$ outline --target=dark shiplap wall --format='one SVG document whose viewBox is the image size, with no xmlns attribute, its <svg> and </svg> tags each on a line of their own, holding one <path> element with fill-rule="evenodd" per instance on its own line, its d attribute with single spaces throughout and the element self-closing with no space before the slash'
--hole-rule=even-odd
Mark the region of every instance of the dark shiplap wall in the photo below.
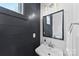
<svg viewBox="0 0 79 59">
<path fill-rule="evenodd" d="M 30 56 L 37 55 L 35 53 L 35 49 L 38 45 L 39 47 L 40 41 L 40 4 L 35 4 L 37 3 L 32 4 L 28 3 L 30 4 L 24 4 L 24 16 L 21 15 L 17 13 L 7 9 L 0 7 L 0 56 Z M 35 13 L 37 17 L 34 17 L 36 18 L 29 20 L 31 19 L 27 19 L 29 18 L 27 17 L 33 13 Z M 36 33 L 36 37 L 34 40 L 32 34 L 35 33 Z"/>
<path fill-rule="evenodd" d="M 33 54 L 34 55 L 35 55 L 35 51 L 34 53 L 36 47 L 40 45 L 40 3 L 24 3 L 24 12 L 23 12 L 25 17 L 29 20 L 27 21 L 29 25 L 30 26 L 32 26 L 28 29 L 31 29 L 32 33 L 29 34 L 37 33 L 36 34 L 36 38 L 34 39 L 33 37 L 32 42 Z M 28 18 L 29 16 L 33 14 L 34 12 L 35 16 L 35 17 L 31 19 Z"/>
<path fill-rule="evenodd" d="M 26 20 L 23 18 L 20 18 L 23 16 L 19 14 L 17 15 L 16 16 L 17 13 L 11 11 L 6 9 L 2 10 L 4 8 L 0 7 L 0 56 L 22 56 L 33 55 L 32 52 L 32 34 L 29 33 L 32 33 L 31 29 L 28 29 L 31 27 L 27 25 L 29 24 L 23 20 Z M 9 12 L 4 12 L 7 11 Z M 18 17 L 19 16 L 21 17 Z"/>
</svg>

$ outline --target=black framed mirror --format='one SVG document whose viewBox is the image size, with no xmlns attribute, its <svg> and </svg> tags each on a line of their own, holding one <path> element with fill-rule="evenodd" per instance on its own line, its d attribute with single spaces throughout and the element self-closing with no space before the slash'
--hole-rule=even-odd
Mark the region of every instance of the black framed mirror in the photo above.
<svg viewBox="0 0 79 59">
<path fill-rule="evenodd" d="M 43 17 L 43 35 L 44 37 L 48 37 L 56 39 L 64 40 L 64 10 L 60 10 L 60 11 L 55 12 L 51 14 L 44 16 Z"/>
</svg>

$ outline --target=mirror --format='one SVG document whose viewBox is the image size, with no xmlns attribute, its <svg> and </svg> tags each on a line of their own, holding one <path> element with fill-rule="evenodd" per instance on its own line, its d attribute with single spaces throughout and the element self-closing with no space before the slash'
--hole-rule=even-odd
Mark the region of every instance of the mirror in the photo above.
<svg viewBox="0 0 79 59">
<path fill-rule="evenodd" d="M 60 11 L 55 12 L 49 15 L 43 16 L 43 36 L 52 38 L 57 39 L 64 40 L 64 10 L 60 10 Z"/>
<path fill-rule="evenodd" d="M 44 16 L 43 19 L 43 36 L 48 37 L 52 37 L 52 21 L 50 15 L 46 15 L 48 16 Z"/>
</svg>

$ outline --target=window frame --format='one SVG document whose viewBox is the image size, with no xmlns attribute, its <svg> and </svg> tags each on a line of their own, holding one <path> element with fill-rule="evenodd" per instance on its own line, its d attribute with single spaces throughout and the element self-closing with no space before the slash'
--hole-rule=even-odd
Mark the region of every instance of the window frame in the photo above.
<svg viewBox="0 0 79 59">
<path fill-rule="evenodd" d="M 0 5 L 0 7 L 2 7 L 6 9 L 10 10 L 14 12 L 19 13 L 23 15 L 23 3 L 16 3 L 17 5 L 17 11 L 15 10 L 13 10 L 5 6 Z M 2 3 L 0 4 L 4 4 L 6 3 Z M 8 2 L 7 4 L 9 4 Z M 10 4 L 11 4 L 11 3 L 10 2 Z"/>
</svg>

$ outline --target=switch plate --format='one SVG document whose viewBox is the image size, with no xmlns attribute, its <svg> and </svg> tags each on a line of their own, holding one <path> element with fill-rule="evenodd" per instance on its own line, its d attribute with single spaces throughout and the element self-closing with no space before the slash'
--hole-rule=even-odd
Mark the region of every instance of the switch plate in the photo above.
<svg viewBox="0 0 79 59">
<path fill-rule="evenodd" d="M 33 38 L 36 38 L 36 33 L 33 33 Z"/>
</svg>

